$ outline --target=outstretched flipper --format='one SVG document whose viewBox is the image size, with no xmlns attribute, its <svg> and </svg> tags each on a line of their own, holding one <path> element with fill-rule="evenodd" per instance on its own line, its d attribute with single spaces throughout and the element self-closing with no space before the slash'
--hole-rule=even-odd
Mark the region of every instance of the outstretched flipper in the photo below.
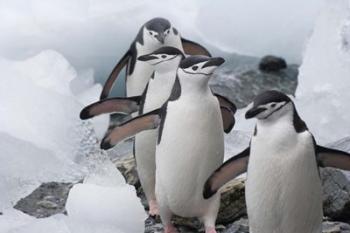
<svg viewBox="0 0 350 233">
<path fill-rule="evenodd" d="M 208 50 L 201 45 L 195 42 L 182 38 L 181 39 L 182 43 L 185 54 L 190 55 L 204 55 L 210 57 L 211 57 L 211 55 Z"/>
<path fill-rule="evenodd" d="M 139 110 L 139 108 L 141 101 L 142 97 L 140 96 L 134 96 L 136 97 L 122 98 L 112 98 L 99 101 L 89 105 L 83 109 L 80 113 L 80 118 L 83 120 L 88 119 L 101 114 L 108 113 L 115 113 L 130 114 L 135 112 Z"/>
<path fill-rule="evenodd" d="M 350 170 L 350 154 L 346 152 L 334 149 L 328 148 L 322 146 L 316 145 L 315 147 L 317 158 L 317 159 L 319 166 L 324 167 L 331 167 L 338 168 L 344 170 Z"/>
<path fill-rule="evenodd" d="M 204 186 L 203 192 L 203 196 L 206 200 L 207 199 L 211 197 L 224 185 L 231 180 L 243 173 L 247 171 L 249 157 L 250 151 L 250 146 L 243 151 L 237 155 L 228 160 L 223 164 L 216 170 L 215 170 L 211 176 L 209 177 Z"/>
<path fill-rule="evenodd" d="M 141 115 L 126 122 L 116 127 L 108 133 L 103 139 L 100 145 L 101 149 L 108 149 L 114 146 L 120 142 L 124 140 L 132 137 L 136 134 L 140 132 L 145 130 L 156 129 L 160 124 L 163 113 L 163 108 L 158 109 L 143 115 Z"/>
<path fill-rule="evenodd" d="M 214 93 L 218 100 L 220 105 L 221 112 L 223 123 L 224 131 L 225 133 L 229 133 L 232 129 L 234 127 L 235 121 L 234 114 L 235 114 L 237 109 L 234 103 L 233 103 L 225 97 L 222 96 L 218 94 Z"/>
<path fill-rule="evenodd" d="M 105 83 L 102 91 L 100 96 L 100 100 L 107 98 L 112 88 L 114 83 L 122 69 L 126 66 L 127 66 L 130 58 L 131 58 L 131 53 L 129 49 L 120 60 L 114 68 L 112 72 L 109 77 Z"/>
</svg>

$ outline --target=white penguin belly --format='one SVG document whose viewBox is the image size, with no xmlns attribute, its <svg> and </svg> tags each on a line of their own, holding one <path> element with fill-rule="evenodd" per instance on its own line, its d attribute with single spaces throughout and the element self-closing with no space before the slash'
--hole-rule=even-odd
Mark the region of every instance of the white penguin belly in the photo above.
<svg viewBox="0 0 350 233">
<path fill-rule="evenodd" d="M 251 232 L 256 233 L 321 233 L 322 209 L 322 194 L 321 183 L 318 172 L 311 136 L 307 131 L 298 135 L 290 130 L 285 130 L 285 136 L 278 133 L 263 134 L 258 127 L 258 135 L 252 138 L 252 144 L 248 168 L 248 174 L 246 186 L 246 196 L 247 208 Z"/>
<path fill-rule="evenodd" d="M 197 102 L 183 97 L 175 102 L 169 102 L 164 126 L 161 138 L 161 141 L 156 150 L 156 162 L 157 166 L 156 175 L 156 187 L 157 199 L 159 199 L 160 205 L 166 205 L 174 213 L 186 217 L 203 216 L 213 206 L 213 202 L 217 203 L 218 196 L 207 200 L 203 199 L 203 186 L 206 180 L 215 169 L 223 163 L 224 147 L 223 131 L 219 106 L 216 99 L 211 96 L 209 100 L 202 99 Z M 211 104 L 202 104 L 206 101 Z"/>
<path fill-rule="evenodd" d="M 127 97 L 143 95 L 142 94 L 154 70 L 154 68 L 146 62 L 136 61 L 133 73 L 126 78 L 126 85 Z"/>
<path fill-rule="evenodd" d="M 135 136 L 135 156 L 137 165 L 137 169 L 141 184 L 143 188 L 148 199 L 155 199 L 155 171 L 156 167 L 155 160 L 156 143 L 158 136 L 158 129 L 154 129 L 141 132 Z M 166 101 L 169 97 L 173 85 L 175 80 L 175 72 L 176 71 L 162 75 L 158 75 L 156 72 L 154 79 L 150 79 L 143 109 L 143 113 L 146 113 L 161 107 Z"/>
</svg>

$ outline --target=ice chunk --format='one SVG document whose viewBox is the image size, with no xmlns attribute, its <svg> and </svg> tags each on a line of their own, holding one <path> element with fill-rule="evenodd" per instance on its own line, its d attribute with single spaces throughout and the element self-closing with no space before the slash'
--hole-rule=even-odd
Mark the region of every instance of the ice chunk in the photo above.
<svg viewBox="0 0 350 233">
<path fill-rule="evenodd" d="M 144 226 L 143 222 L 146 217 L 146 215 L 140 202 L 136 196 L 136 192 L 129 185 L 125 185 L 116 187 L 109 187 L 92 184 L 76 184 L 71 190 L 67 202 L 66 207 L 68 214 L 73 221 L 82 223 L 73 226 L 74 229 L 79 228 L 78 232 L 87 232 L 85 230 L 92 225 L 108 227 L 108 226 L 113 229 L 121 229 L 126 232 L 143 232 Z"/>
<path fill-rule="evenodd" d="M 305 121 L 319 143 L 324 144 L 340 139 L 349 135 L 350 123 L 350 79 L 350 52 L 347 44 L 350 39 L 348 31 L 350 20 L 349 2 L 346 0 L 327 0 L 322 12 L 316 23 L 313 34 L 308 43 L 302 65 L 300 69 L 299 84 L 296 95 L 297 96 L 296 103 L 301 116 Z"/>
<path fill-rule="evenodd" d="M 82 172 L 79 166 L 68 162 L 63 158 L 58 157 L 55 153 L 46 149 L 40 148 L 29 142 L 21 140 L 0 131 L 0 146 L 1 150 L 0 157 L 0 190 L 4 190 L 3 191 L 0 197 L 0 211 L 4 208 L 12 206 L 17 201 L 21 198 L 27 195 L 34 189 L 42 183 L 55 180 L 75 180 L 82 176 Z"/>
</svg>

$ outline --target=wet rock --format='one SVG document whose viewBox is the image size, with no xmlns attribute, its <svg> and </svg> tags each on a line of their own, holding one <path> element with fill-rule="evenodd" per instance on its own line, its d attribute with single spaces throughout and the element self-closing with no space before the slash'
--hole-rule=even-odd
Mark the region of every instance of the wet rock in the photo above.
<svg viewBox="0 0 350 233">
<path fill-rule="evenodd" d="M 226 224 L 231 223 L 235 220 L 245 215 L 246 215 L 245 192 L 245 179 L 239 178 L 240 179 L 235 179 L 231 181 L 227 184 L 221 189 L 221 200 L 219 212 L 217 220 L 217 224 Z"/>
<path fill-rule="evenodd" d="M 283 58 L 271 55 L 269 55 L 262 58 L 259 64 L 259 68 L 261 71 L 268 72 L 276 72 L 281 70 L 287 68 L 287 64 L 285 60 Z"/>
<path fill-rule="evenodd" d="M 326 168 L 321 170 L 321 174 L 323 187 L 323 203 L 324 215 L 332 219 L 333 220 L 350 222 L 350 185 L 348 180 L 344 174 L 339 170 L 330 168 Z"/>
<path fill-rule="evenodd" d="M 323 222 L 322 228 L 323 228 L 322 232 L 325 233 L 350 233 L 350 225 L 345 223 L 339 222 L 333 222 L 325 221 L 327 222 Z"/>
<path fill-rule="evenodd" d="M 214 73 L 212 78 L 210 81 L 210 85 L 213 91 L 224 96 L 225 96 L 235 103 L 238 108 L 243 108 L 251 102 L 255 96 L 264 91 L 274 89 L 294 96 L 298 81 L 298 65 L 289 65 L 285 69 L 273 72 L 264 72 L 259 69 L 259 58 L 237 55 L 232 55 L 233 59 L 228 59 L 224 66 L 220 68 Z"/>
<path fill-rule="evenodd" d="M 55 214 L 61 213 L 65 213 L 65 205 L 68 195 L 69 191 L 74 184 L 70 183 L 48 182 L 50 183 L 43 183 L 29 195 L 23 198 L 17 202 L 14 208 L 34 217 L 41 218 L 48 217 Z"/>
</svg>

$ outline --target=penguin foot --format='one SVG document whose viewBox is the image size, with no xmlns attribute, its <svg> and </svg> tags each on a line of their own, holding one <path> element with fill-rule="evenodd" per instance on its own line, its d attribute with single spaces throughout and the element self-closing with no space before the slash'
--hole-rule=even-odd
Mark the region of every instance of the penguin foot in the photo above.
<svg viewBox="0 0 350 233">
<path fill-rule="evenodd" d="M 205 229 L 205 233 L 217 233 L 215 227 L 206 227 Z"/>
<path fill-rule="evenodd" d="M 151 216 L 155 216 L 159 215 L 159 211 L 158 204 L 156 200 L 152 200 L 150 201 L 149 202 L 149 215 Z"/>
<path fill-rule="evenodd" d="M 177 229 L 175 228 L 173 224 L 167 224 L 164 228 L 164 233 L 178 233 Z"/>
</svg>

